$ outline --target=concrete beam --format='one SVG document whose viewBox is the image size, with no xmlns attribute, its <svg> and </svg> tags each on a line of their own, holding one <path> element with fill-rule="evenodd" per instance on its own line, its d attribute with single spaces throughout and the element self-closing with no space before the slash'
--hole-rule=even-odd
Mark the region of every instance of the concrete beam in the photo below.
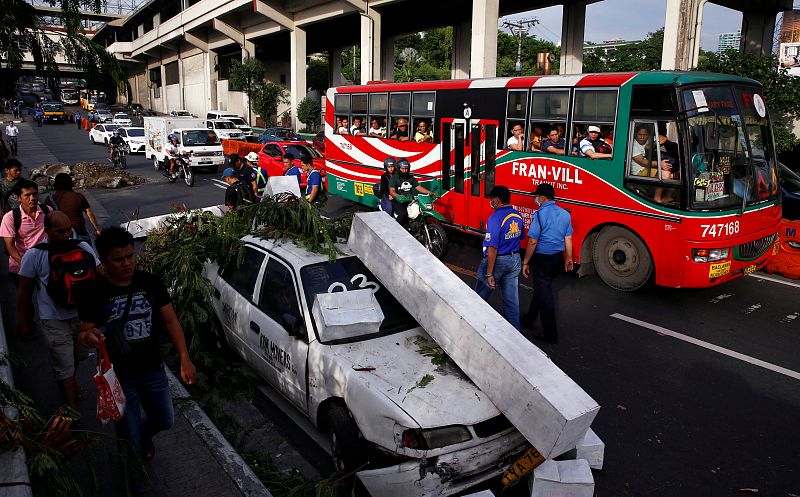
<svg viewBox="0 0 800 497">
<path fill-rule="evenodd" d="M 744 11 L 743 15 L 741 31 L 740 48 L 742 52 L 755 54 L 761 56 L 766 56 L 771 54 L 774 41 L 774 32 L 777 14 L 776 12 L 754 11 Z"/>
<path fill-rule="evenodd" d="M 294 21 L 297 26 L 303 26 L 317 22 L 324 21 L 359 10 L 362 10 L 350 3 L 342 1 L 343 2 L 334 2 L 310 8 L 294 14 Z"/>
<path fill-rule="evenodd" d="M 184 40 L 188 43 L 201 50 L 204 52 L 209 52 L 209 46 L 207 38 L 204 39 L 187 31 L 188 32 L 184 32 Z"/>
<path fill-rule="evenodd" d="M 468 79 L 470 75 L 470 69 L 471 25 L 468 21 L 460 24 L 453 26 L 453 49 L 451 69 L 451 79 Z"/>
<path fill-rule="evenodd" d="M 381 74 L 380 79 L 386 81 L 394 81 L 394 65 L 395 61 L 394 54 L 394 48 L 396 37 L 386 37 L 381 39 L 381 49 L 382 53 L 381 58 Z"/>
<path fill-rule="evenodd" d="M 373 9 L 369 8 L 366 15 L 362 14 L 361 19 L 361 83 L 364 84 L 369 81 L 380 79 L 381 61 L 381 15 Z"/>
<path fill-rule="evenodd" d="M 487 78 L 496 76 L 497 56 L 497 39 L 499 12 L 499 0 L 472 0 L 472 31 L 470 61 L 470 78 Z"/>
<path fill-rule="evenodd" d="M 367 9 L 367 4 L 365 0 L 342 0 L 343 2 L 352 6 L 359 10 L 363 11 Z"/>
<path fill-rule="evenodd" d="M 699 53 L 700 33 L 702 18 L 702 13 L 706 0 L 667 0 L 665 20 L 664 42 L 662 52 L 662 70 L 689 70 L 696 62 L 696 53 Z"/>
<path fill-rule="evenodd" d="M 565 4 L 563 9 L 562 26 L 562 34 L 560 68 L 560 74 L 582 74 L 583 47 L 584 43 L 586 2 L 585 0 L 580 0 L 573 3 Z"/>
<path fill-rule="evenodd" d="M 270 19 L 289 30 L 295 30 L 295 25 L 293 15 L 287 13 L 283 10 L 270 5 L 263 0 L 254 0 L 254 11 Z"/>
<path fill-rule="evenodd" d="M 245 44 L 245 37 L 244 33 L 236 28 L 225 22 L 215 17 L 212 22 L 212 28 L 221 33 L 225 36 L 241 45 Z"/>
<path fill-rule="evenodd" d="M 291 86 L 290 91 L 291 125 L 294 129 L 299 129 L 297 115 L 297 109 L 298 105 L 306 96 L 307 91 L 306 82 L 306 58 L 307 54 L 306 41 L 306 34 L 305 30 L 297 28 L 290 33 L 290 82 Z"/>
</svg>

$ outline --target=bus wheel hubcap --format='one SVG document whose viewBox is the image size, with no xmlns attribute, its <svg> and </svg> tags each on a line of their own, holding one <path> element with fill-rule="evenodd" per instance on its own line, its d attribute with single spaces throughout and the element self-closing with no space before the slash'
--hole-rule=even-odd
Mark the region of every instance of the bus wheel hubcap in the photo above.
<svg viewBox="0 0 800 497">
<path fill-rule="evenodd" d="M 610 266 L 615 270 L 622 273 L 627 273 L 631 272 L 635 269 L 638 262 L 638 254 L 635 247 L 629 241 L 622 239 L 618 239 L 611 243 L 608 250 Z"/>
</svg>

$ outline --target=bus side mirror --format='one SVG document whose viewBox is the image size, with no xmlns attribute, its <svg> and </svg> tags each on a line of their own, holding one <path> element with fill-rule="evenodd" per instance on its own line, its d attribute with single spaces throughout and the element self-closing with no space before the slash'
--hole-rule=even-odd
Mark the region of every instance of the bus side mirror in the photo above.
<svg viewBox="0 0 800 497">
<path fill-rule="evenodd" d="M 706 149 L 710 149 L 714 150 L 718 149 L 719 143 L 719 135 L 716 121 L 712 123 L 707 123 L 703 126 L 703 130 L 704 144 Z"/>
</svg>

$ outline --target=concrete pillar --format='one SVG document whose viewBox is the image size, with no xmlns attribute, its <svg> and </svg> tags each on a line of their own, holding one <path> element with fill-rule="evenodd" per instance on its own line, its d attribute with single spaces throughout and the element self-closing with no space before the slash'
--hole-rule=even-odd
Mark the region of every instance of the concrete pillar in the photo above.
<svg viewBox="0 0 800 497">
<path fill-rule="evenodd" d="M 706 0 L 667 0 L 665 22 L 664 41 L 662 51 L 662 70 L 687 70 L 696 65 L 699 54 L 700 34 L 703 10 Z"/>
<path fill-rule="evenodd" d="M 186 109 L 184 90 L 185 92 L 184 79 L 183 66 L 183 62 L 182 58 L 179 52 L 177 63 L 178 63 L 179 77 L 179 81 L 180 93 L 179 91 L 180 99 L 180 109 Z"/>
<path fill-rule="evenodd" d="M 473 0 L 472 4 L 470 68 L 470 78 L 479 78 L 495 77 L 497 64 L 497 40 L 499 9 L 499 0 Z"/>
<path fill-rule="evenodd" d="M 334 48 L 329 50 L 329 72 L 331 80 L 330 84 L 333 87 L 343 86 L 347 83 L 342 74 L 342 63 L 341 48 Z"/>
<path fill-rule="evenodd" d="M 471 23 L 466 22 L 461 24 L 453 26 L 453 50 L 451 68 L 451 79 L 468 79 L 470 75 L 469 67 L 470 61 L 471 27 Z"/>
<path fill-rule="evenodd" d="M 242 63 L 249 58 L 255 57 L 255 46 L 253 42 L 248 41 L 245 39 L 242 45 Z M 242 105 L 243 113 L 247 114 L 246 120 L 249 122 L 253 122 L 252 110 L 250 107 L 249 96 L 244 92 L 242 92 Z"/>
<path fill-rule="evenodd" d="M 585 0 L 578 0 L 578 1 L 563 5 L 561 50 L 560 61 L 560 74 L 578 74 L 582 73 L 583 50 L 585 30 L 585 22 L 586 4 Z"/>
<path fill-rule="evenodd" d="M 741 33 L 740 50 L 745 53 L 752 53 L 761 56 L 766 56 L 771 54 L 774 40 L 774 32 L 777 13 L 758 11 L 745 11 L 743 14 Z"/>
<path fill-rule="evenodd" d="M 360 28 L 361 38 L 360 42 L 361 50 L 361 62 L 360 66 L 362 85 L 369 81 L 381 79 L 381 15 L 375 9 L 367 8 L 367 15 L 361 14 L 361 30 Z"/>
<path fill-rule="evenodd" d="M 297 119 L 297 107 L 301 100 L 305 97 L 307 92 L 306 75 L 306 59 L 307 55 L 306 42 L 306 34 L 305 30 L 296 27 L 290 34 L 290 95 L 291 125 L 295 130 L 299 129 L 299 123 Z"/>
<path fill-rule="evenodd" d="M 380 79 L 386 81 L 394 81 L 394 65 L 395 63 L 394 48 L 396 37 L 386 37 L 381 40 L 381 49 L 382 53 L 381 58 L 381 74 Z"/>
<path fill-rule="evenodd" d="M 208 109 L 218 109 L 217 87 L 218 77 L 218 72 L 216 67 L 218 63 L 218 54 L 210 49 L 207 53 L 208 67 L 207 89 Z"/>
<path fill-rule="evenodd" d="M 162 110 L 166 115 L 169 111 L 167 99 L 166 82 L 165 71 L 165 67 L 162 62 L 160 66 L 161 84 L 161 92 Z"/>
</svg>

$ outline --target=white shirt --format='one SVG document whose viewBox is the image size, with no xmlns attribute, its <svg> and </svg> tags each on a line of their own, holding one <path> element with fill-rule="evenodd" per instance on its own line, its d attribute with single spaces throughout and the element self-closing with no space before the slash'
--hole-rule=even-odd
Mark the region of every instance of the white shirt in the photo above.
<svg viewBox="0 0 800 497">
<path fill-rule="evenodd" d="M 15 126 L 13 126 L 13 127 L 9 125 L 10 126 L 6 126 L 5 134 L 9 137 L 14 137 L 18 136 L 19 132 L 19 128 Z"/>
<path fill-rule="evenodd" d="M 507 142 L 507 146 L 510 148 L 513 145 L 517 145 L 521 143 L 521 140 L 517 139 L 516 137 L 512 135 L 508 140 Z"/>
<path fill-rule="evenodd" d="M 633 141 L 631 158 L 634 158 L 640 156 L 644 158 L 646 157 L 646 150 L 645 145 L 640 144 L 635 138 Z M 631 159 L 630 169 L 631 167 L 630 173 L 633 175 L 641 175 L 647 168 L 639 164 L 635 161 Z"/>
<path fill-rule="evenodd" d="M 370 127 L 368 134 L 371 135 L 377 135 L 384 136 L 385 132 L 385 128 L 380 127 L 376 128 Z"/>
</svg>

